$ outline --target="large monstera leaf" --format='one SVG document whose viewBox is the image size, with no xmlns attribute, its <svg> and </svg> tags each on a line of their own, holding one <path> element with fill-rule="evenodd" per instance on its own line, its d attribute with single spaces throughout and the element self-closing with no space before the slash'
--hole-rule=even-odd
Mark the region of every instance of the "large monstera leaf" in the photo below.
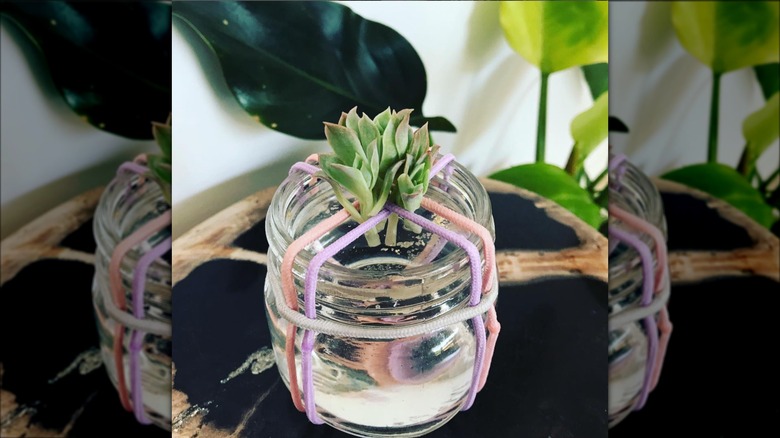
<svg viewBox="0 0 780 438">
<path fill-rule="evenodd" d="M 102 130 L 133 139 L 152 139 L 151 122 L 165 122 L 171 109 L 171 5 L 159 2 L 3 2 L 0 6 L 4 23 L 21 38 L 29 38 L 37 52 L 28 56 L 42 56 L 55 86 L 69 107 L 89 123 Z"/>
<path fill-rule="evenodd" d="M 424 65 L 411 44 L 391 28 L 363 18 L 345 6 L 329 2 L 174 2 L 174 18 L 192 44 L 205 44 L 215 53 L 228 87 L 244 110 L 268 127 L 287 134 L 306 139 L 324 139 L 322 120 L 338 120 L 342 112 L 356 106 L 372 117 L 389 107 L 413 109 L 411 124 L 419 126 L 428 121 L 431 130 L 455 131 L 454 125 L 442 117 L 427 118 L 422 115 L 422 105 L 426 94 L 427 82 Z M 201 62 L 213 62 L 210 57 L 201 57 Z"/>
</svg>

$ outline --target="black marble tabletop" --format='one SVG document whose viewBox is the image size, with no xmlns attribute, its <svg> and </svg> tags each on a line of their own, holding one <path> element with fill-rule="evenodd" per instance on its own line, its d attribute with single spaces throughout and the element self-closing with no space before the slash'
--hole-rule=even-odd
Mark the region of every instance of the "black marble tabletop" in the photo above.
<svg viewBox="0 0 780 438">
<path fill-rule="evenodd" d="M 169 437 L 171 433 L 154 426 L 144 426 L 137 423 L 132 413 L 123 410 L 117 393 L 99 359 L 97 327 L 93 311 L 91 290 L 94 272 L 92 264 L 55 258 L 41 260 L 28 264 L 0 287 L 0 364 L 2 371 L 3 428 L 0 437 L 22 436 L 32 438 L 42 436 L 97 437 Z M 59 246 L 91 254 L 95 251 L 91 219 L 64 237 Z"/>
<path fill-rule="evenodd" d="M 470 410 L 459 413 L 448 423 L 428 436 L 435 437 L 602 437 L 607 435 L 607 286 L 605 282 L 581 277 L 539 279 L 523 284 L 501 285 L 498 312 L 502 327 L 488 381 Z M 225 436 L 235 432 L 241 437 L 320 437 L 347 436 L 330 427 L 310 425 L 305 415 L 294 408 L 287 389 L 272 364 L 261 365 L 259 374 L 234 372 L 255 352 L 270 352 L 270 338 L 263 306 L 263 288 L 266 272 L 265 266 L 248 261 L 212 260 L 201 264 L 174 286 L 174 389 L 185 394 L 188 406 L 174 421 L 174 433 L 183 436 Z M 491 193 L 498 249 L 552 251 L 579 246 L 580 240 L 571 227 L 554 220 L 531 200 L 514 193 Z M 262 253 L 268 251 L 262 219 L 234 241 L 235 246 Z"/>
<path fill-rule="evenodd" d="M 717 278 L 686 284 L 677 284 L 672 287 L 669 308 L 673 329 L 659 383 L 642 410 L 632 413 L 621 423 L 610 430 L 610 437 L 627 438 L 671 436 L 723 437 L 765 436 L 778 429 L 777 420 L 780 415 L 780 402 L 776 396 L 780 388 L 780 375 L 777 361 L 770 359 L 777 345 L 777 311 L 780 307 L 780 285 L 770 278 L 754 276 Z M 755 243 L 744 228 L 724 218 L 705 200 L 693 194 L 661 192 L 668 225 L 669 251 L 700 250 L 723 251 L 752 247 Z M 779 257 L 769 252 L 766 257 Z"/>
</svg>

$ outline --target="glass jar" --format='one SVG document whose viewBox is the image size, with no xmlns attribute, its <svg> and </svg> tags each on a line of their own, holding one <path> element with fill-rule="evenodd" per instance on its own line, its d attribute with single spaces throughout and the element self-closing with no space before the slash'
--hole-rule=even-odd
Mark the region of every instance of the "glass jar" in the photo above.
<svg viewBox="0 0 780 438">
<path fill-rule="evenodd" d="M 669 278 L 666 257 L 666 224 L 660 194 L 649 178 L 622 156 L 610 157 L 609 229 L 609 427 L 615 426 L 632 411 L 643 407 L 649 393 L 657 383 L 671 328 L 666 307 L 669 296 Z"/>
<path fill-rule="evenodd" d="M 458 313 L 468 310 L 472 276 L 469 259 L 461 248 L 424 230 L 419 233 L 408 231 L 400 220 L 396 245 L 385 245 L 385 231 L 379 233 L 382 243 L 372 248 L 362 236 L 322 264 L 316 279 L 316 318 L 337 328 L 332 334 L 314 333 L 311 351 L 311 370 L 316 411 L 321 420 L 337 429 L 360 436 L 419 436 L 440 427 L 465 406 L 470 405 L 469 390 L 474 380 L 477 346 L 474 320 L 457 318 Z M 269 239 L 268 270 L 265 286 L 265 303 L 276 363 L 282 379 L 289 389 L 291 380 L 287 355 L 288 329 L 294 329 L 294 373 L 302 376 L 302 346 L 306 330 L 297 325 L 291 326 L 281 311 L 288 310 L 282 297 L 282 260 L 293 241 L 342 209 L 328 183 L 294 169 L 274 195 L 266 219 L 266 233 Z M 485 190 L 476 178 L 459 164 L 455 164 L 432 179 L 426 197 L 484 226 L 492 244 L 494 233 L 490 202 Z M 301 250 L 291 263 L 293 282 L 299 308 L 305 307 L 304 292 L 307 268 L 317 253 L 358 226 L 353 220 L 341 223 Z M 477 235 L 465 232 L 443 217 L 420 208 L 418 213 L 447 229 L 463 235 L 482 253 L 483 243 Z M 304 403 L 304 379 L 298 377 L 293 399 L 300 410 Z M 499 287 L 494 279 L 489 284 L 490 294 L 481 299 L 491 306 Z M 409 336 L 390 336 L 385 334 L 388 328 L 408 330 Z M 476 317 L 484 321 L 488 312 L 480 310 Z M 441 325 L 434 330 L 425 330 L 426 324 Z M 355 329 L 362 330 L 363 335 L 349 335 Z M 485 259 L 481 257 L 479 269 L 485 268 Z"/>
<path fill-rule="evenodd" d="M 136 163 L 125 163 L 103 193 L 95 212 L 93 228 L 97 245 L 93 286 L 93 297 L 102 356 L 109 377 L 120 393 L 120 400 L 125 387 L 127 396 L 122 402 L 126 409 L 133 409 L 139 422 L 147 424 L 152 423 L 167 430 L 171 429 L 171 316 L 170 209 L 157 183 L 143 176 L 146 168 Z M 112 255 L 118 263 L 119 293 L 124 295 L 125 305 L 118 304 L 111 286 L 110 276 Z M 124 246 L 127 250 L 121 258 L 114 255 Z M 134 302 L 134 276 L 139 293 Z M 120 388 L 120 375 L 124 383 L 124 388 Z M 133 408 L 143 405 L 143 410 Z"/>
</svg>

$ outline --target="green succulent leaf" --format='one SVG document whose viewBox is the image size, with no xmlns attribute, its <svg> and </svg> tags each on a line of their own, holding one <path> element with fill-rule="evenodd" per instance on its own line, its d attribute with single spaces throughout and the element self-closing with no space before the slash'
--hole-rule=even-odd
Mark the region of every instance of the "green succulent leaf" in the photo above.
<svg viewBox="0 0 780 438">
<path fill-rule="evenodd" d="M 422 188 L 420 185 L 420 188 L 410 193 L 401 193 L 400 196 L 401 201 L 400 203 L 403 208 L 409 211 L 416 211 L 420 207 L 423 197 Z"/>
<path fill-rule="evenodd" d="M 421 184 L 422 184 L 422 179 L 423 173 L 425 169 L 426 162 L 427 161 L 423 160 L 422 161 L 415 165 L 415 166 L 409 174 L 413 181 L 417 182 Z"/>
<path fill-rule="evenodd" d="M 735 2 L 698 2 L 686 1 L 672 3 L 671 15 L 673 25 L 682 46 L 692 55 L 717 73 L 722 73 L 746 67 L 778 61 L 780 50 L 780 35 L 778 22 L 780 15 L 780 3 L 773 1 Z"/>
<path fill-rule="evenodd" d="M 359 122 L 360 118 L 357 113 L 357 107 L 353 107 L 347 114 L 345 124 L 346 127 L 353 131 L 357 133 L 359 132 Z"/>
<path fill-rule="evenodd" d="M 416 187 L 416 186 L 409 176 L 409 175 L 404 173 L 398 177 L 398 188 L 400 193 L 413 193 Z"/>
<path fill-rule="evenodd" d="M 780 120 L 780 93 L 775 93 L 766 103 L 763 107 L 747 116 L 742 125 L 743 135 L 746 140 L 746 146 L 739 167 L 743 174 L 747 175 L 754 169 L 755 163 L 766 150 L 780 135 L 778 120 Z"/>
<path fill-rule="evenodd" d="M 360 203 L 356 220 L 362 221 L 378 213 L 388 200 L 413 211 L 418 208 L 428 185 L 428 178 L 434 157 L 439 148 L 429 146 L 430 136 L 426 125 L 414 132 L 409 124 L 411 109 L 406 109 L 396 112 L 389 109 L 372 119 L 365 114 L 359 118 L 355 108 L 340 117 L 340 124 L 325 123 L 326 136 L 337 155 L 321 154 L 320 159 L 322 172 L 334 187 L 337 198 L 346 208 L 349 201 L 343 192 L 342 188 L 353 194 Z M 374 229 L 367 237 L 370 245 L 378 244 L 378 235 Z M 394 231 L 388 234 L 390 243 L 394 241 Z M 388 226 L 397 223 L 397 219 L 388 222 Z"/>
<path fill-rule="evenodd" d="M 426 150 L 429 146 L 430 142 L 429 137 L 428 124 L 426 123 L 419 129 L 415 132 L 413 136 L 412 147 L 412 154 L 417 155 Z"/>
<path fill-rule="evenodd" d="M 356 132 L 348 127 L 330 123 L 325 123 L 325 135 L 329 143 L 338 157 L 345 163 L 352 163 L 358 157 L 365 160 L 367 158 L 361 146 L 361 142 Z"/>
<path fill-rule="evenodd" d="M 582 1 L 524 2 L 502 1 L 500 8 L 500 22 L 510 46 L 529 62 L 540 68 L 543 73 L 551 73 L 574 66 L 606 62 L 608 58 L 608 2 Z"/>
<path fill-rule="evenodd" d="M 411 132 L 409 122 L 409 115 L 406 115 L 400 122 L 396 130 L 395 135 L 395 145 L 397 152 L 399 156 L 406 154 L 407 149 L 409 146 L 409 137 Z"/>
<path fill-rule="evenodd" d="M 153 138 L 149 127 L 152 122 L 165 120 L 171 110 L 171 27 L 170 23 L 171 5 L 164 2 L 123 2 L 3 1 L 0 5 L 0 15 L 12 36 L 21 43 L 31 64 L 36 65 L 42 57 L 54 85 L 68 106 L 85 121 L 97 128 L 127 138 L 149 140 Z"/>
<path fill-rule="evenodd" d="M 358 126 L 358 130 L 360 143 L 366 145 L 370 144 L 376 140 L 379 136 L 379 130 L 370 118 L 365 114 L 359 119 Z"/>
<path fill-rule="evenodd" d="M 160 187 L 166 201 L 170 206 L 172 202 L 172 191 L 171 187 L 172 183 L 172 168 L 171 161 L 165 157 L 154 155 L 149 155 L 147 158 L 147 165 L 152 178 Z"/>
<path fill-rule="evenodd" d="M 318 158 L 321 168 L 328 168 L 335 164 L 344 164 L 338 157 L 332 154 L 319 154 Z"/>
<path fill-rule="evenodd" d="M 776 220 L 772 212 L 772 207 L 766 203 L 761 193 L 748 182 L 746 178 L 732 168 L 719 163 L 705 163 L 692 165 L 677 169 L 662 175 L 662 178 L 681 183 L 703 191 L 723 200 L 741 211 L 764 227 L 769 228 Z"/>
<path fill-rule="evenodd" d="M 358 169 L 344 165 L 335 163 L 324 169 L 323 170 L 329 177 L 337 182 L 361 201 L 361 204 L 368 204 L 372 197 L 368 184 L 364 178 L 364 174 Z M 370 208 L 372 206 L 368 205 L 366 207 Z"/>
<path fill-rule="evenodd" d="M 367 215 L 369 217 L 373 216 L 379 213 L 389 199 L 391 191 L 396 179 L 396 175 L 402 163 L 397 161 L 393 166 L 388 169 L 384 177 L 378 185 L 379 189 L 374 206 Z"/>
<path fill-rule="evenodd" d="M 152 128 L 153 136 L 156 140 L 162 154 L 147 154 L 147 166 L 149 170 L 148 175 L 159 185 L 168 204 L 172 206 L 172 150 L 171 152 L 172 138 L 171 117 L 169 116 L 165 124 L 157 122 L 152 122 Z"/>
<path fill-rule="evenodd" d="M 166 125 L 158 122 L 152 122 L 153 129 L 153 136 L 157 144 L 160 148 L 164 156 L 170 161 L 172 156 L 172 135 L 171 122 L 170 117 Z"/>
<path fill-rule="evenodd" d="M 490 178 L 509 183 L 536 193 L 555 202 L 575 215 L 593 227 L 597 229 L 603 221 L 600 208 L 591 198 L 587 191 L 581 187 L 573 177 L 557 166 L 545 163 L 533 163 L 517 166 L 494 173 Z"/>
<path fill-rule="evenodd" d="M 373 120 L 378 129 L 380 133 L 384 132 L 391 118 L 391 111 L 390 106 L 383 111 L 375 116 Z"/>
<path fill-rule="evenodd" d="M 323 139 L 320 121 L 336 121 L 344 108 L 360 107 L 372 118 L 389 106 L 396 108 L 416 108 L 420 125 L 429 119 L 422 115 L 422 105 L 427 92 L 427 80 L 424 66 L 416 51 L 404 37 L 388 26 L 363 18 L 344 5 L 334 2 L 267 2 L 238 1 L 234 2 L 173 2 L 173 18 L 205 66 L 219 65 L 227 85 L 241 107 L 261 123 L 280 132 L 306 139 Z M 454 127 L 444 119 L 431 118 L 431 128 L 454 131 Z M 345 124 L 354 129 L 348 119 Z"/>
<path fill-rule="evenodd" d="M 376 139 L 374 139 L 369 145 L 367 149 L 368 161 L 368 165 L 371 173 L 372 179 L 372 183 L 371 188 L 376 183 L 379 177 L 380 165 L 379 157 L 380 153 L 379 153 Z"/>
<path fill-rule="evenodd" d="M 324 171 L 319 171 L 314 175 L 328 182 L 331 186 L 338 201 L 348 212 L 353 219 L 359 222 L 363 222 L 363 217 L 347 197 L 340 183 L 339 183 L 331 178 Z"/>
<path fill-rule="evenodd" d="M 594 151 L 597 146 L 607 138 L 608 134 L 608 91 L 598 97 L 592 107 L 576 116 L 571 123 L 571 134 L 575 142 L 574 146 L 567 165 L 567 171 L 574 176 L 581 169 L 586 158 Z"/>
</svg>

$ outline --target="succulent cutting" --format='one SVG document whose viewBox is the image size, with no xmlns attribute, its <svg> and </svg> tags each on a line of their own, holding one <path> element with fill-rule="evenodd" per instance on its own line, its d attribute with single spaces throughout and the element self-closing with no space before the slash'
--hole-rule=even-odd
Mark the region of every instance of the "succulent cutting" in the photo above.
<svg viewBox="0 0 780 438">
<path fill-rule="evenodd" d="M 427 123 L 415 131 L 410 126 L 411 109 L 404 109 L 397 112 L 388 108 L 372 119 L 365 114 L 359 116 L 356 108 L 342 114 L 337 124 L 325 122 L 325 135 L 335 154 L 319 154 L 321 170 L 317 175 L 330 183 L 339 202 L 357 222 L 361 223 L 380 212 L 388 200 L 410 211 L 414 211 L 420 206 L 424 194 L 428 188 L 428 179 L 434 158 L 440 148 L 432 143 Z M 388 218 L 385 245 L 395 246 L 398 217 L 394 214 Z M 377 246 L 380 242 L 378 232 L 386 224 L 382 223 L 365 235 L 369 246 Z M 419 226 L 405 221 L 404 226 L 411 231 L 420 232 Z M 358 204 L 353 204 L 345 190 L 355 198 Z"/>
<path fill-rule="evenodd" d="M 156 122 L 152 122 L 153 128 L 153 134 L 156 141 L 161 150 L 161 154 L 148 154 L 147 158 L 150 177 L 159 184 L 167 202 L 171 205 L 172 164 L 172 152 L 171 117 L 169 117 L 165 124 Z"/>
</svg>

